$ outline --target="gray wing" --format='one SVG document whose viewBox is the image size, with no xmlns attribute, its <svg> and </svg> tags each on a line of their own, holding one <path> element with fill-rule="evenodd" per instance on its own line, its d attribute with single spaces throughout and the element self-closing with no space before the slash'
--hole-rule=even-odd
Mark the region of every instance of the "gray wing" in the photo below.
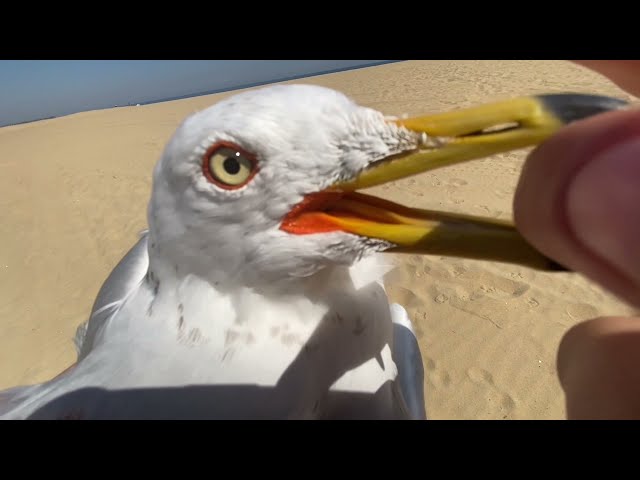
<svg viewBox="0 0 640 480">
<path fill-rule="evenodd" d="M 139 240 L 120 261 L 103 284 L 96 298 L 88 321 L 78 327 L 74 341 L 78 352 L 78 361 L 86 357 L 93 347 L 95 337 L 102 327 L 131 291 L 139 286 L 147 273 L 149 263 L 147 246 L 148 242 L 148 231 L 144 231 Z"/>
<path fill-rule="evenodd" d="M 413 418 L 421 420 L 426 418 L 424 394 L 424 370 L 421 352 L 411 322 L 405 309 L 398 304 L 392 304 L 390 307 L 394 330 L 393 351 L 394 359 L 398 368 L 398 378 L 403 397 Z"/>
<path fill-rule="evenodd" d="M 31 394 L 38 389 L 39 385 L 32 386 L 21 386 L 10 388 L 0 392 L 0 419 L 3 419 L 3 416 L 21 404 L 25 400 L 29 398 L 30 394 Z"/>
<path fill-rule="evenodd" d="M 93 347 L 95 336 L 132 291 L 138 287 L 143 280 L 148 270 L 147 232 L 145 230 L 139 240 L 129 251 L 117 265 L 103 284 L 96 298 L 88 321 L 79 326 L 74 340 L 78 351 L 78 361 L 86 357 Z M 21 406 L 31 402 L 34 397 L 46 390 L 52 382 L 46 382 L 41 384 L 15 387 L 0 392 L 0 418 L 19 410 Z M 53 380 L 63 377 L 66 371 Z"/>
</svg>

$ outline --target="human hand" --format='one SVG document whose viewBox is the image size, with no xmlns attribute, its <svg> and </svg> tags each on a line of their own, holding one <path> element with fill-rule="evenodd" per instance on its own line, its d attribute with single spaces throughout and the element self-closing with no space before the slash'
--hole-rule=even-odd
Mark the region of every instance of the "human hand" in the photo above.
<svg viewBox="0 0 640 480">
<path fill-rule="evenodd" d="M 522 234 L 543 253 L 575 271 L 582 273 L 635 306 L 640 306 L 640 109 L 605 113 L 570 125 L 534 151 L 527 160 L 516 194 L 514 208 L 516 223 Z M 558 374 L 566 396 L 568 418 L 640 418 L 640 318 L 615 317 L 594 319 L 578 325 L 569 330 L 561 342 L 558 355 Z M 581 61 L 576 62 L 603 74 L 630 93 L 640 96 L 640 61 Z"/>
</svg>

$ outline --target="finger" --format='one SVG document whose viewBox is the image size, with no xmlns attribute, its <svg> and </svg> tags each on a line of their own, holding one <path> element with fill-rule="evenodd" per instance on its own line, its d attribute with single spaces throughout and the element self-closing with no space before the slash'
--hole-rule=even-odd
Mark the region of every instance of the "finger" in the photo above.
<svg viewBox="0 0 640 480">
<path fill-rule="evenodd" d="M 607 77 L 623 89 L 635 96 L 640 96 L 640 61 L 636 60 L 583 60 L 574 62 L 589 68 Z"/>
<path fill-rule="evenodd" d="M 559 349 L 557 364 L 559 378 L 566 397 L 567 418 L 572 419 L 640 419 L 640 350 L 640 318 L 611 317 L 613 318 L 600 318 L 579 324 L 568 331 L 562 340 Z"/>
<path fill-rule="evenodd" d="M 514 199 L 515 220 L 521 233 L 538 249 L 564 266 L 586 275 L 633 304 L 640 306 L 640 212 L 640 110 L 607 113 L 571 125 L 536 149 L 526 161 Z"/>
</svg>

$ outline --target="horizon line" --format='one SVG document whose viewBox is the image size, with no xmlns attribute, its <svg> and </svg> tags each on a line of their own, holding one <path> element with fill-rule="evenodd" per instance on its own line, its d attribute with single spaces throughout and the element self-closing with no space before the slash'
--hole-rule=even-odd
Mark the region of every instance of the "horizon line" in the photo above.
<svg viewBox="0 0 640 480">
<path fill-rule="evenodd" d="M 144 102 L 138 102 L 134 103 L 130 102 L 125 105 L 117 105 L 78 111 L 56 116 L 45 117 L 19 122 L 0 125 L 0 128 L 21 125 L 58 118 L 61 118 L 83 112 L 104 110 L 114 108 L 148 105 L 197 97 L 256 87 L 259 86 L 305 78 L 308 78 L 359 69 L 374 67 L 392 63 L 398 63 L 404 60 L 387 60 L 372 63 L 367 65 L 361 65 L 338 68 L 321 71 L 313 74 L 302 74 L 279 77 L 275 79 L 265 81 L 244 83 L 236 86 L 229 87 L 225 87 L 208 91 L 187 94 L 157 99 Z"/>
</svg>

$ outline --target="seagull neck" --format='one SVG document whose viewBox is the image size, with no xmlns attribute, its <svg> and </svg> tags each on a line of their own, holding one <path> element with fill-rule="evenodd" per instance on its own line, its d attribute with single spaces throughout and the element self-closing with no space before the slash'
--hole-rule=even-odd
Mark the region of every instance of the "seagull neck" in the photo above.
<svg viewBox="0 0 640 480">
<path fill-rule="evenodd" d="M 150 289 L 157 295 L 161 283 L 163 289 L 172 285 L 177 289 L 181 285 L 189 282 L 188 277 L 195 277 L 209 285 L 211 289 L 223 295 L 231 295 L 235 292 L 244 290 L 274 300 L 281 298 L 291 299 L 297 297 L 301 297 L 316 303 L 324 303 L 334 295 L 336 290 L 340 291 L 350 288 L 351 282 L 347 267 L 341 266 L 327 267 L 308 277 L 281 276 L 277 278 L 271 277 L 262 279 L 256 278 L 252 283 L 224 271 L 216 271 L 205 274 L 201 272 L 184 271 L 162 258 L 150 256 L 149 268 L 147 278 Z"/>
<path fill-rule="evenodd" d="M 189 276 L 197 277 L 207 282 L 218 292 L 232 292 L 243 288 L 247 288 L 270 297 L 286 296 L 300 294 L 308 298 L 312 296 L 320 298 L 329 290 L 334 290 L 349 286 L 352 282 L 349 272 L 349 266 L 337 265 L 326 265 L 308 276 L 293 276 L 282 270 L 266 271 L 259 272 L 249 264 L 236 264 L 233 259 L 220 258 L 212 267 L 211 261 L 203 261 L 203 258 L 189 255 L 190 248 L 179 248 L 175 243 L 164 243 L 157 241 L 154 231 L 150 228 L 149 247 L 149 277 L 167 284 L 175 282 L 179 284 Z"/>
<path fill-rule="evenodd" d="M 326 284 L 327 275 L 331 275 L 333 268 L 327 268 L 309 277 L 275 276 L 269 276 L 268 278 L 252 277 L 248 279 L 239 273 L 234 274 L 223 270 L 209 270 L 194 268 L 186 269 L 179 264 L 167 261 L 162 255 L 156 255 L 150 251 L 147 280 L 154 291 L 158 283 L 169 284 L 173 283 L 180 284 L 188 277 L 196 277 L 208 283 L 216 290 L 222 293 L 230 293 L 244 288 L 251 289 L 256 293 L 271 297 L 276 297 L 282 295 L 300 294 L 308 297 L 310 292 L 321 292 Z"/>
</svg>

